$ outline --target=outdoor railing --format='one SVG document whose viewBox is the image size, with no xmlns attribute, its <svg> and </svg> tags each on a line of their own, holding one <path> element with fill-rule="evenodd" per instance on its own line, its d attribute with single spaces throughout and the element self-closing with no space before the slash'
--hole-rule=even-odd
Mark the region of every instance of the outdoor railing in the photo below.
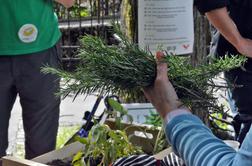
<svg viewBox="0 0 252 166">
<path fill-rule="evenodd" d="M 79 39 L 86 34 L 98 36 L 102 37 L 109 44 L 113 44 L 113 35 L 112 31 L 111 22 L 119 20 L 120 12 L 121 0 L 77 0 L 74 6 L 69 9 L 64 8 L 64 7 L 58 4 L 55 4 L 55 11 L 58 17 L 59 21 L 59 27 L 62 33 L 62 38 L 61 42 L 63 54 L 62 55 L 63 67 L 67 70 L 73 70 L 75 66 L 78 62 L 78 58 L 76 58 L 76 55 L 80 46 Z"/>
</svg>

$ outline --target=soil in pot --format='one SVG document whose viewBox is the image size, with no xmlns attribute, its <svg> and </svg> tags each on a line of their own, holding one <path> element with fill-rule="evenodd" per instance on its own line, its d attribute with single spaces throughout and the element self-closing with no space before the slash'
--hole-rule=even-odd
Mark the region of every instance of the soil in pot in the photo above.
<svg viewBox="0 0 252 166">
<path fill-rule="evenodd" d="M 53 160 L 52 162 L 48 163 L 47 164 L 47 165 L 52 166 L 72 166 L 72 162 L 68 160 Z"/>
</svg>

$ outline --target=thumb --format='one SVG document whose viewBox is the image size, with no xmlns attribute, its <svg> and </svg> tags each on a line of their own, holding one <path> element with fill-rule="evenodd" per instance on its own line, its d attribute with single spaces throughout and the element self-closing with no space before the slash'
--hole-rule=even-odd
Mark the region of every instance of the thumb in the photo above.
<svg viewBox="0 0 252 166">
<path fill-rule="evenodd" d="M 157 51 L 156 55 L 157 65 L 157 77 L 161 77 L 163 78 L 167 77 L 167 72 L 168 66 L 166 62 L 164 60 L 165 55 L 164 54 L 162 51 Z"/>
</svg>

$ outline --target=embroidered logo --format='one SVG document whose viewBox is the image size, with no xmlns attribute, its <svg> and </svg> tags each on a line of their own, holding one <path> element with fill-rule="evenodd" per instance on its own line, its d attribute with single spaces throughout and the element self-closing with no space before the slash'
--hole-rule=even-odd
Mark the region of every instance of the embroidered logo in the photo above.
<svg viewBox="0 0 252 166">
<path fill-rule="evenodd" d="M 25 43 L 29 43 L 33 42 L 37 39 L 38 31 L 37 27 L 35 25 L 31 24 L 26 24 L 22 26 L 19 31 L 18 34 L 20 40 Z"/>
</svg>

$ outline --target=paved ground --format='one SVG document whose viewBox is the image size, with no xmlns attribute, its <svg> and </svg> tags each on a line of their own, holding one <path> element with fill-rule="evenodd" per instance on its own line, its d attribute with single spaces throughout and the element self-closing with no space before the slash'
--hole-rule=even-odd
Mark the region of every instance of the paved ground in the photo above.
<svg viewBox="0 0 252 166">
<path fill-rule="evenodd" d="M 60 121 L 60 125 L 62 125 L 66 126 L 71 125 L 82 124 L 82 118 L 85 111 L 90 110 L 91 110 L 93 106 L 96 99 L 96 96 L 88 96 L 85 100 L 85 96 L 78 96 L 74 102 L 72 101 L 73 99 L 72 97 L 68 97 L 62 101 L 61 106 Z M 11 155 L 15 154 L 19 146 L 23 146 L 24 139 L 24 135 L 22 123 L 21 112 L 21 108 L 19 104 L 19 99 L 17 99 L 13 109 L 11 118 L 10 122 L 9 133 L 9 147 L 7 151 L 8 154 Z M 102 109 L 103 108 L 102 104 L 98 109 Z"/>
</svg>

